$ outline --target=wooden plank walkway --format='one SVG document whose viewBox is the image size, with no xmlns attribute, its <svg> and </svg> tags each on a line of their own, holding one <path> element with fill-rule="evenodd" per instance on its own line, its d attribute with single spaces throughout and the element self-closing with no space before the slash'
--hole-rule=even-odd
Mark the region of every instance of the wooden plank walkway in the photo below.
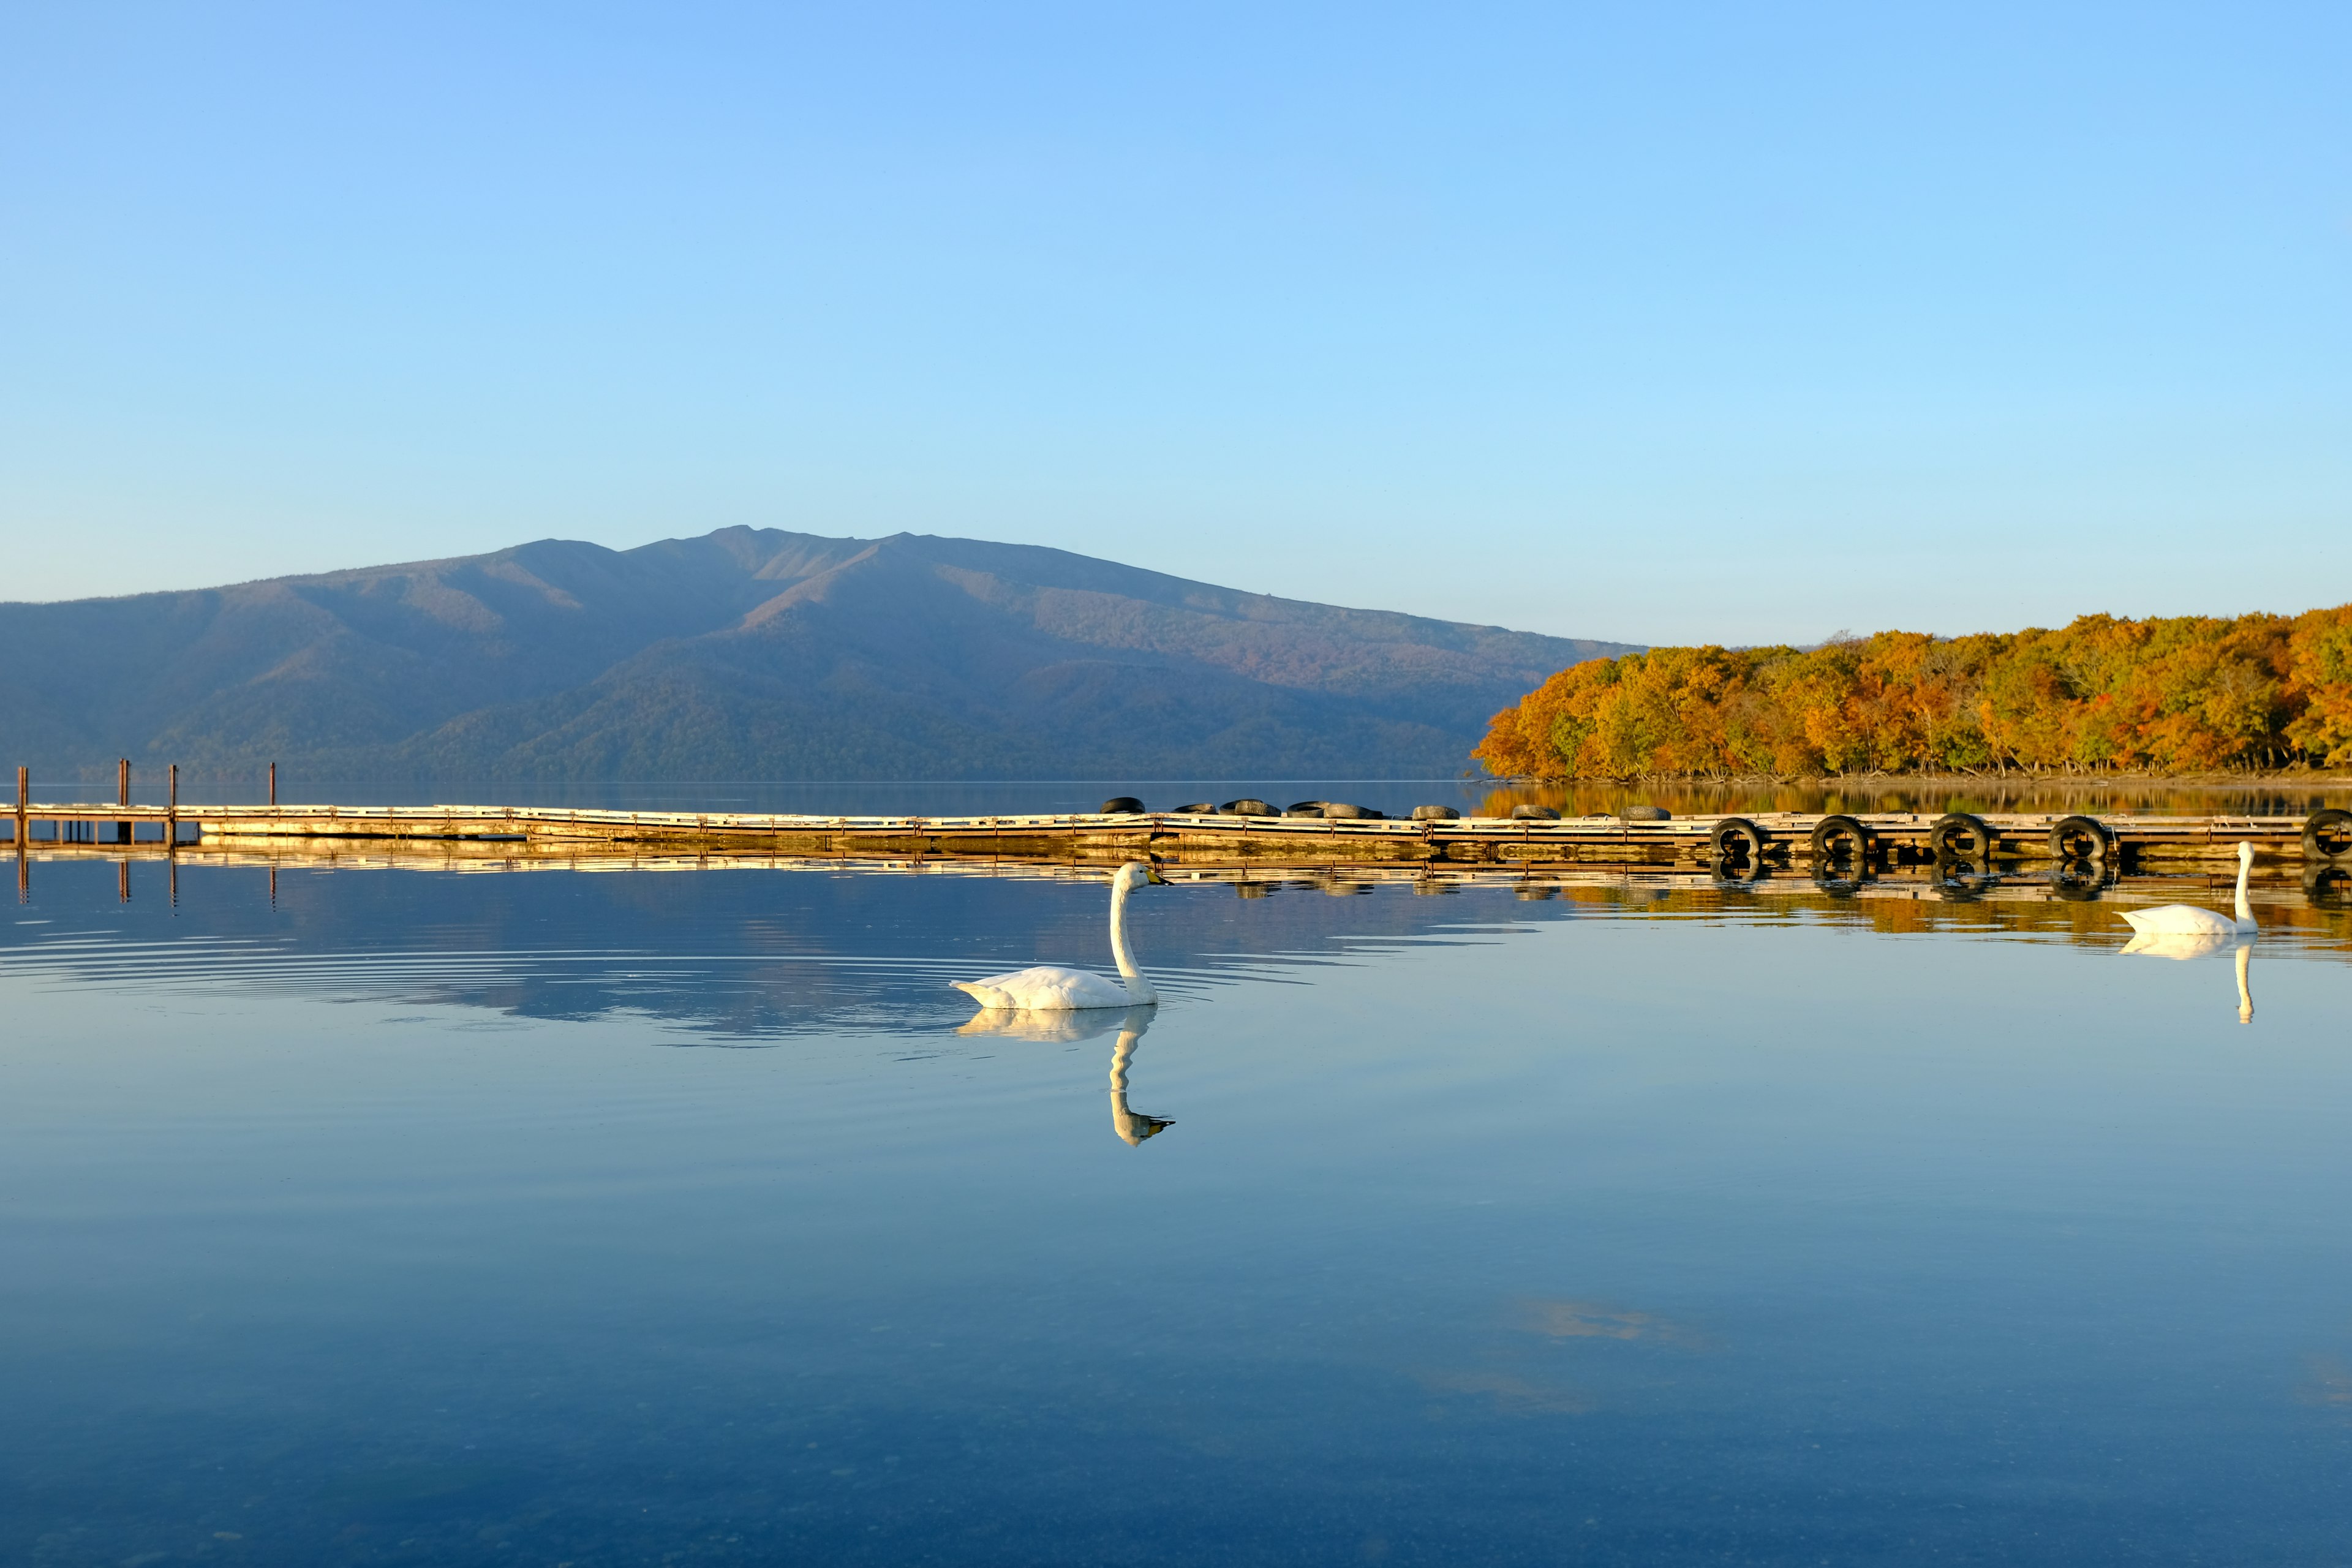
<svg viewBox="0 0 2352 1568">
<path fill-rule="evenodd" d="M 708 850 L 1051 860 L 1104 860 L 1145 856 L 1178 863 L 1225 859 L 1318 863 L 1333 860 L 1545 864 L 1707 864 L 1718 858 L 1713 837 L 1725 816 L 1694 816 L 1653 822 L 1599 817 L 1535 820 L 1472 817 L 1423 821 L 1151 814 L 1045 814 L 950 816 L 656 812 L 457 805 L 421 806 L 36 803 L 20 796 L 7 825 L 17 848 L 111 848 L 328 840 L 507 842 L 544 848 L 626 845 Z M 2305 859 L 2305 818 L 2134 816 L 2101 818 L 2119 861 L 2228 859 L 2247 840 L 2264 861 Z M 1899 864 L 1936 859 L 1927 837 L 1939 818 L 1927 814 L 1858 814 L 1875 858 Z M 1999 859 L 2051 860 L 2050 837 L 2060 814 L 1985 814 Z M 1768 862 L 1811 861 L 1819 814 L 1747 815 Z"/>
</svg>

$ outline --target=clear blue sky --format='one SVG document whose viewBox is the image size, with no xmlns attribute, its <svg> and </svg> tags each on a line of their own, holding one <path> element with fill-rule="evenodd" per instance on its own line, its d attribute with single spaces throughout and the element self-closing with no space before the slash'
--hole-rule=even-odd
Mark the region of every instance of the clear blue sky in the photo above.
<svg viewBox="0 0 2352 1568">
<path fill-rule="evenodd" d="M 1948 632 L 2060 622 L 2076 613 L 2291 611 L 2352 594 L 2352 6 L 1099 5 L 40 5 L 0 6 L 0 598 L 66 597 L 471 552 L 553 534 L 625 545 L 741 522 L 847 535 L 915 530 L 1048 543 L 1247 588 L 1565 633 L 1650 641 L 1796 639 L 1895 625 Z"/>
</svg>

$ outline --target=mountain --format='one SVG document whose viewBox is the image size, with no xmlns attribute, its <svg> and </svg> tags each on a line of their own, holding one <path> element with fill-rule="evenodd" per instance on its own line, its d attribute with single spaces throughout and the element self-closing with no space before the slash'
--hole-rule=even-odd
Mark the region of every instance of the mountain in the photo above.
<svg viewBox="0 0 2352 1568">
<path fill-rule="evenodd" d="M 11 695 L 0 710 L 0 760 L 49 774 L 109 774 L 117 755 L 146 766 L 176 760 L 192 776 L 240 775 L 275 759 L 315 778 L 763 779 L 1450 775 L 1461 770 L 1491 714 L 1566 664 L 1632 650 L 1626 645 L 1560 638 L 1251 595 L 1045 548 L 928 536 L 837 539 L 743 527 L 623 551 L 551 539 L 478 556 L 109 599 L 0 605 L 0 661 Z"/>
</svg>

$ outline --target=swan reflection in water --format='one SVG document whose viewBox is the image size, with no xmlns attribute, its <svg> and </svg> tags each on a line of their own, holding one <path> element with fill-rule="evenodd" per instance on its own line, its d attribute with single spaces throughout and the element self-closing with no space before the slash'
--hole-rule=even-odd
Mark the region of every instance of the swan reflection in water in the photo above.
<svg viewBox="0 0 2352 1568">
<path fill-rule="evenodd" d="M 2199 958 L 2233 950 L 2241 1022 L 2250 1022 L 2254 1012 L 2249 984 L 2250 961 L 2252 943 L 2250 936 L 2217 932 L 2202 934 L 2160 934 L 2143 931 L 2135 935 L 2121 951 L 2122 954 L 2183 960 Z"/>
<path fill-rule="evenodd" d="M 1154 1010 L 1148 1005 L 1119 1011 L 1106 1009 L 1041 1011 L 1003 1008 L 984 1009 L 956 1031 L 964 1036 L 982 1035 L 1052 1043 L 1073 1043 L 1096 1038 L 1116 1027 L 1118 1031 L 1109 1069 L 1109 1094 L 1114 1134 L 1129 1146 L 1137 1146 L 1172 1125 L 1172 1121 L 1131 1110 L 1127 1101 L 1127 1072 L 1137 1045 L 1150 1027 Z"/>
</svg>

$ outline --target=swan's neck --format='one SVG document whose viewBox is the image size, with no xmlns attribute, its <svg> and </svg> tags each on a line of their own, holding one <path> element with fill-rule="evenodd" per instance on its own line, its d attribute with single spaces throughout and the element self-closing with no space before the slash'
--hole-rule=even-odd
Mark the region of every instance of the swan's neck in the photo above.
<svg viewBox="0 0 2352 1568">
<path fill-rule="evenodd" d="M 1128 943 L 1125 923 L 1126 904 L 1131 886 L 1123 880 L 1115 887 L 1110 910 L 1110 941 L 1118 970 L 1124 980 L 1131 1002 L 1140 1005 L 1157 1002 L 1156 993 L 1136 963 Z"/>
<path fill-rule="evenodd" d="M 2241 929 L 2252 928 L 2254 921 L 2248 896 L 2248 882 L 2251 861 L 2242 858 L 2235 895 L 2235 921 Z"/>
<path fill-rule="evenodd" d="M 2235 970 L 2240 1003 L 2239 1016 L 2242 1022 L 2250 1022 L 2254 1010 L 2250 990 L 2249 978 L 2251 944 L 2240 944 L 2235 952 Z"/>
</svg>

